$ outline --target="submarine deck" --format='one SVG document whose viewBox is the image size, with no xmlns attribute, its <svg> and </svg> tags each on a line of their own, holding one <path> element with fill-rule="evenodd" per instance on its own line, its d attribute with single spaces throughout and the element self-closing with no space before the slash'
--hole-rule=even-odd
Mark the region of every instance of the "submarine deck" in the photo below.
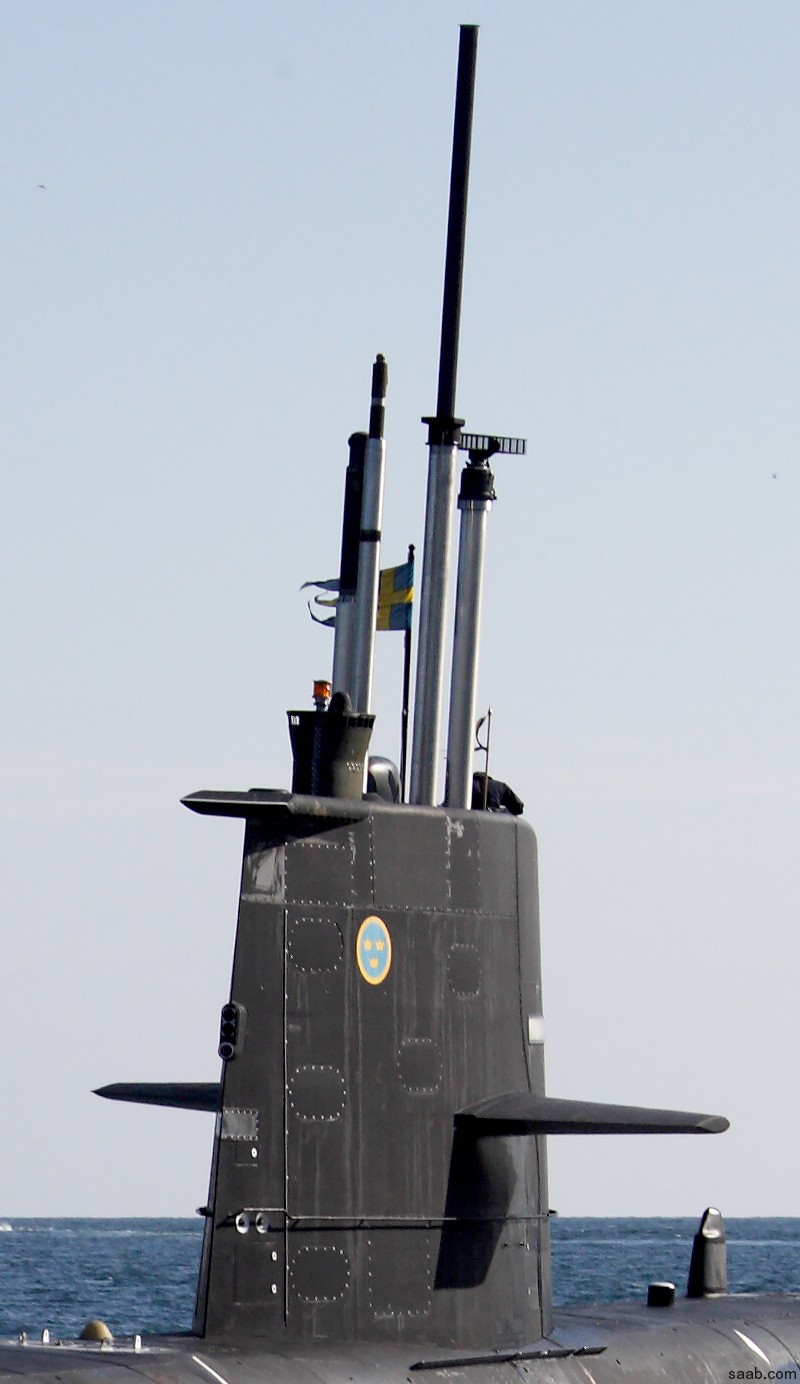
<svg viewBox="0 0 800 1384">
<path fill-rule="evenodd" d="M 392 1344 L 349 1345 L 317 1343 L 273 1349 L 256 1339 L 219 1342 L 190 1335 L 144 1338 L 138 1350 L 129 1339 L 107 1346 L 75 1341 L 36 1343 L 0 1342 L 0 1379 L 29 1375 L 76 1384 L 124 1383 L 121 1369 L 157 1384 L 336 1384 L 418 1384 L 426 1380 L 462 1380 L 467 1384 L 607 1384 L 611 1381 L 668 1381 L 673 1384 L 734 1379 L 800 1379 L 800 1295 L 758 1294 L 692 1300 L 677 1299 L 672 1306 L 655 1308 L 638 1303 L 600 1303 L 560 1309 L 549 1337 L 519 1350 L 456 1353 L 444 1347 Z"/>
</svg>

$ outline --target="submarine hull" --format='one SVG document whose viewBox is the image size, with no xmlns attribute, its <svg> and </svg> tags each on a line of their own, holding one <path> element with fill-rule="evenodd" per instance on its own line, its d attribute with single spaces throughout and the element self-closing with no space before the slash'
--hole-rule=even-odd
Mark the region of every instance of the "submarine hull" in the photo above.
<svg viewBox="0 0 800 1384">
<path fill-rule="evenodd" d="M 0 1344 L 0 1378 L 35 1374 L 41 1384 L 67 1378 L 70 1384 L 128 1384 L 130 1373 L 156 1384 L 356 1384 L 423 1384 L 427 1381 L 460 1381 L 470 1384 L 610 1384 L 614 1381 L 635 1381 L 639 1384 L 690 1384 L 732 1380 L 800 1379 L 800 1295 L 740 1295 L 708 1300 L 680 1300 L 666 1309 L 635 1304 L 599 1304 L 559 1310 L 549 1336 L 507 1356 L 494 1351 L 451 1352 L 434 1346 L 304 1344 L 269 1349 L 248 1339 L 220 1342 L 188 1336 L 144 1340 L 140 1351 L 124 1345 L 100 1346 L 77 1343 L 42 1345 Z"/>
</svg>

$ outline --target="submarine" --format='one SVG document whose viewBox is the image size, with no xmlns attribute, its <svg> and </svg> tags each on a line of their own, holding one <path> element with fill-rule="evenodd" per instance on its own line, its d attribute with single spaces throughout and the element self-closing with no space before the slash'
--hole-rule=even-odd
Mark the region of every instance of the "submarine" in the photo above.
<svg viewBox="0 0 800 1384">
<path fill-rule="evenodd" d="M 475 1384 L 800 1378 L 800 1300 L 788 1295 L 733 1296 L 726 1293 L 724 1224 L 714 1207 L 703 1215 L 684 1285 L 651 1283 L 645 1302 L 552 1308 L 546 1136 L 725 1135 L 725 1116 L 552 1096 L 546 1089 L 536 838 L 511 787 L 472 769 L 486 527 L 495 496 L 494 458 L 523 452 L 523 439 L 467 429 L 455 408 L 477 29 L 464 25 L 460 37 L 436 413 L 427 418 L 429 459 L 408 791 L 401 771 L 371 752 L 374 637 L 381 592 L 381 539 L 388 365 L 381 355 L 373 364 L 368 430 L 350 437 L 331 673 L 314 686 L 313 706 L 288 711 L 292 787 L 194 791 L 182 801 L 196 814 L 242 820 L 244 843 L 230 991 L 219 1020 L 220 1082 L 120 1083 L 99 1090 L 105 1098 L 212 1111 L 215 1125 L 193 1332 L 157 1338 L 18 1341 L 0 1344 L 1 1374 L 75 1380 L 215 1381 L 219 1384 L 461 1381 Z M 445 698 L 453 515 L 460 515 L 449 697 Z M 437 774 L 446 719 L 446 782 Z M 457 486 L 458 452 L 466 458 Z"/>
</svg>

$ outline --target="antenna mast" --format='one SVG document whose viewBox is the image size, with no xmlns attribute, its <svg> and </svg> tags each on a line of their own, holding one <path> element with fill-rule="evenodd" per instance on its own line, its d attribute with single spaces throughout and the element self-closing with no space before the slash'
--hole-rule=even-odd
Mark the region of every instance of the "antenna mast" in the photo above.
<svg viewBox="0 0 800 1384">
<path fill-rule="evenodd" d="M 429 459 L 416 676 L 410 794 L 412 804 L 435 804 L 443 675 L 444 625 L 449 569 L 450 539 L 457 449 L 462 421 L 454 416 L 470 154 L 478 26 L 461 26 L 453 139 L 436 417 L 422 419 L 429 425 Z"/>
</svg>

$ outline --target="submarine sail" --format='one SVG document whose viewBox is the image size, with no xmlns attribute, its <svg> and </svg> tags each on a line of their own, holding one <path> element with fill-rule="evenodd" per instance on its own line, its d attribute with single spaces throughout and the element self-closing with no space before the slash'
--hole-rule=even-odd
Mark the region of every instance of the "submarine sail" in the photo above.
<svg viewBox="0 0 800 1384">
<path fill-rule="evenodd" d="M 182 800 L 196 814 L 241 819 L 244 843 L 231 984 L 219 1021 L 220 1082 L 118 1083 L 99 1090 L 105 1097 L 215 1112 L 215 1132 L 193 1334 L 145 1341 L 0 1345 L 0 1370 L 8 1374 L 107 1379 L 127 1370 L 158 1384 L 214 1379 L 217 1384 L 408 1381 L 414 1373 L 479 1384 L 723 1379 L 758 1355 L 781 1369 L 800 1358 L 800 1309 L 793 1298 L 736 1299 L 725 1294 L 722 1217 L 711 1207 L 698 1234 L 687 1300 L 677 1303 L 673 1285 L 655 1284 L 647 1303 L 553 1311 L 550 1275 L 547 1143 L 548 1135 L 716 1134 L 728 1126 L 724 1116 L 560 1098 L 546 1092 L 536 837 L 512 793 L 471 794 L 470 760 L 486 517 L 495 497 L 489 457 L 524 453 L 523 440 L 463 431 L 454 407 L 477 28 L 461 30 L 437 412 L 428 422 L 429 466 L 410 798 L 400 802 L 391 774 L 369 776 L 373 644 L 383 486 L 386 362 L 379 354 L 373 370 L 369 435 L 353 434 L 346 496 L 332 694 L 288 715 L 293 759 L 292 789 L 202 790 Z M 469 451 L 459 499 L 462 515 L 444 805 L 437 778 L 456 453 Z"/>
</svg>

